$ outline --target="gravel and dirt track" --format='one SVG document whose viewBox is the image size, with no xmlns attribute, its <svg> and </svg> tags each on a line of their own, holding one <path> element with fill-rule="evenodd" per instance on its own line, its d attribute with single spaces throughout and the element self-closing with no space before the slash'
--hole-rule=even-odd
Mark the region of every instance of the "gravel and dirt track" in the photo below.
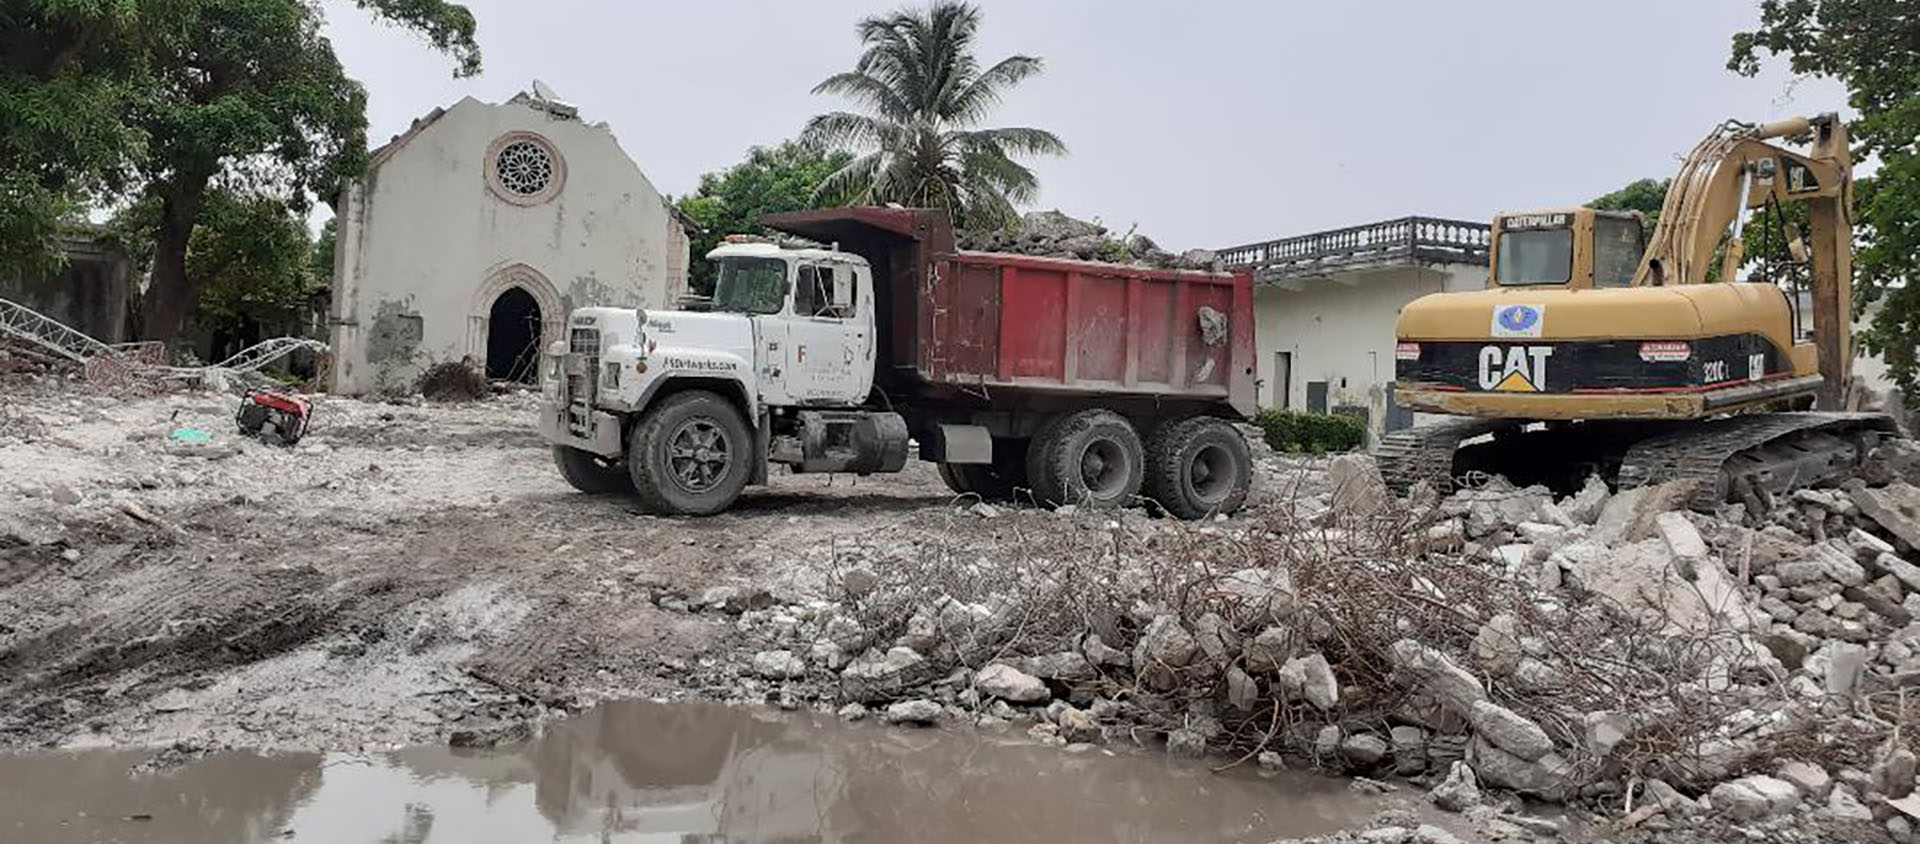
<svg viewBox="0 0 1920 844">
<path fill-rule="evenodd" d="M 194 747 L 357 749 L 465 736 L 510 736 L 546 710 L 630 696 L 738 696 L 725 664 L 737 634 L 727 614 L 679 611 L 680 602 L 718 584 L 783 588 L 819 575 L 837 540 L 955 514 L 952 497 L 925 463 L 895 477 L 783 476 L 747 495 L 732 513 L 700 520 L 648 516 L 630 496 L 583 496 L 564 484 L 532 427 L 533 396 L 515 394 L 466 405 L 389 404 L 321 397 L 309 436 L 292 449 L 242 439 L 233 430 L 234 396 L 193 392 L 122 400 L 77 386 L 14 380 L 0 395 L 0 747 L 182 743 Z M 185 445 L 169 435 L 177 427 L 214 433 L 209 445 Z"/>
</svg>

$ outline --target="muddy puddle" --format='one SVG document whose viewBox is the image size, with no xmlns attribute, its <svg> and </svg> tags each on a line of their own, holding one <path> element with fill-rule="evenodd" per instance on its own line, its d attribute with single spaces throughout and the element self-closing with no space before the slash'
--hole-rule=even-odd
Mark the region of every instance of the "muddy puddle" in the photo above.
<svg viewBox="0 0 1920 844">
<path fill-rule="evenodd" d="M 971 731 L 906 730 L 840 722 L 830 717 L 714 705 L 632 702 L 607 705 L 549 727 L 541 738 L 515 747 L 481 751 L 418 747 L 377 756 L 221 754 L 155 773 L 130 773 L 151 751 L 95 750 L 0 756 L 0 842 L 391 842 L 395 844 L 519 842 L 1049 842 L 1262 842 L 1353 827 L 1381 806 L 1337 781 L 1298 773 L 1264 778 L 1250 769 L 1211 774 L 1204 765 L 1143 753 L 1069 752 Z"/>
</svg>

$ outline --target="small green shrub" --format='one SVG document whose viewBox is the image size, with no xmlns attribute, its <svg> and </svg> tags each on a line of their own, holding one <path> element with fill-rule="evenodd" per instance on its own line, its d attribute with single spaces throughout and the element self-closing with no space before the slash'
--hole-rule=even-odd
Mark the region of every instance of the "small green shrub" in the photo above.
<svg viewBox="0 0 1920 844">
<path fill-rule="evenodd" d="M 1319 455 L 1328 453 L 1349 451 L 1360 447 L 1365 442 L 1366 422 L 1364 416 L 1304 412 L 1270 409 L 1259 412 L 1254 421 L 1262 430 L 1267 444 L 1276 451 Z"/>
</svg>

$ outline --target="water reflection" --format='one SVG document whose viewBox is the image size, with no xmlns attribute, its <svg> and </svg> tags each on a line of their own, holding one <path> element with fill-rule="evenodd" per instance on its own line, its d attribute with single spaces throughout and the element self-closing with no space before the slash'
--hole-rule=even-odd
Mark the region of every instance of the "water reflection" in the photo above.
<svg viewBox="0 0 1920 844">
<path fill-rule="evenodd" d="M 138 754 L 96 752 L 0 759 L 0 841 L 139 841 L 516 842 L 539 841 L 697 842 L 1092 841 L 1258 841 L 1321 833 L 1360 822 L 1375 805 L 1330 781 L 1304 776 L 1271 779 L 1235 772 L 1219 775 L 1150 755 L 1071 754 L 968 732 L 910 731 L 840 723 L 830 718 L 704 704 L 612 703 L 550 728 L 542 738 L 519 748 L 487 752 L 416 748 L 373 759 L 234 756 L 203 760 L 167 774 L 128 778 L 125 768 Z M 150 822 L 119 819 L 144 810 Z"/>
</svg>

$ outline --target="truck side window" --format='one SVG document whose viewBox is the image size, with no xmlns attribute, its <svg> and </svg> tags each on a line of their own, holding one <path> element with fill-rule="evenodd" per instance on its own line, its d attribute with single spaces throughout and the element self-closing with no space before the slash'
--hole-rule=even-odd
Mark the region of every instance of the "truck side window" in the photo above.
<svg viewBox="0 0 1920 844">
<path fill-rule="evenodd" d="M 801 316 L 837 318 L 845 317 L 833 305 L 833 275 L 835 267 L 807 265 L 800 268 L 795 296 L 795 314 Z"/>
</svg>

